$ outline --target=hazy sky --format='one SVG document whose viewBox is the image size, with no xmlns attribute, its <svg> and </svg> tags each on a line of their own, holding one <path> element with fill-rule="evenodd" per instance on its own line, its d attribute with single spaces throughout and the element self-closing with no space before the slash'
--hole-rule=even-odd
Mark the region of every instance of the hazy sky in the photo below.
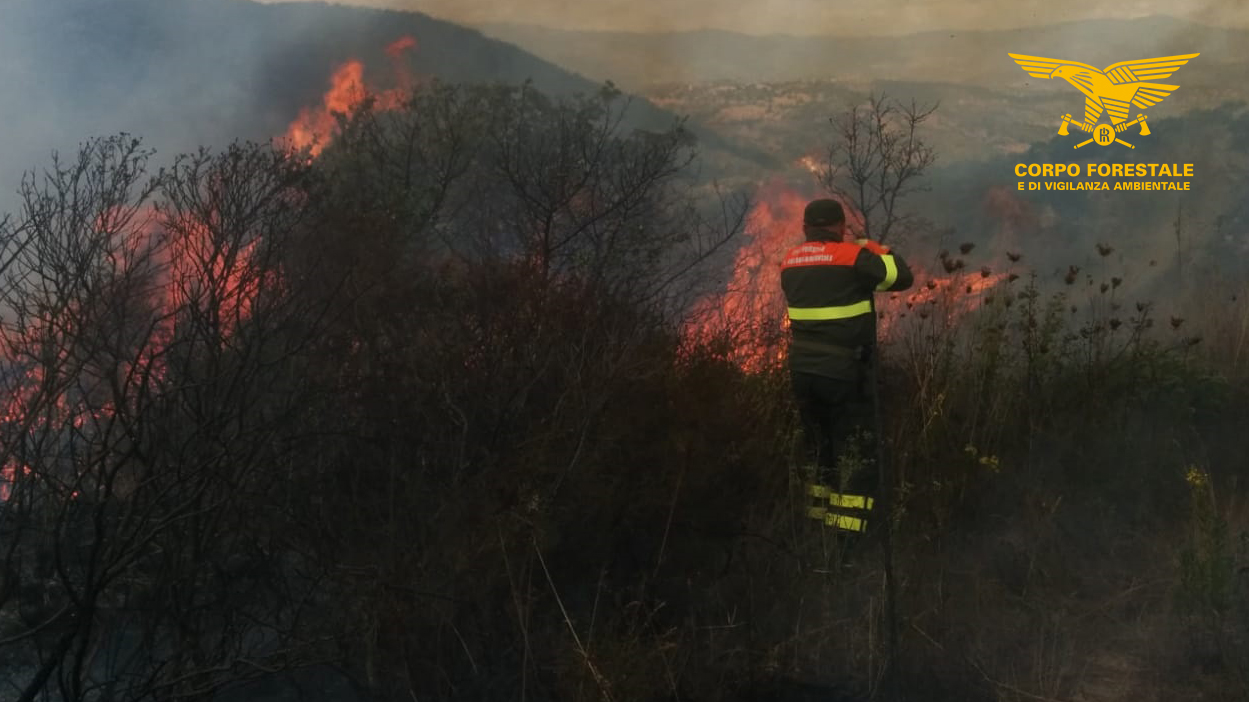
<svg viewBox="0 0 1249 702">
<path fill-rule="evenodd" d="M 562 28 L 610 30 L 684 30 L 710 27 L 759 34 L 895 34 L 937 29 L 999 29 L 1105 17 L 1130 18 L 1163 14 L 1215 25 L 1249 27 L 1249 0 L 574 0 L 338 0 L 342 3 L 414 10 L 460 23 L 515 22 Z"/>
</svg>

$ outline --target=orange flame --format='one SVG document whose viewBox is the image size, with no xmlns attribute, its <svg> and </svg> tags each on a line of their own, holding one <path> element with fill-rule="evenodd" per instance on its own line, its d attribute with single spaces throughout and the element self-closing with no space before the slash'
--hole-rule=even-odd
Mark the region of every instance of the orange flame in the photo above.
<svg viewBox="0 0 1249 702">
<path fill-rule="evenodd" d="M 747 372 L 757 372 L 783 363 L 785 359 L 785 336 L 788 326 L 784 296 L 780 284 L 780 264 L 786 251 L 803 240 L 801 223 L 803 211 L 810 198 L 774 180 L 761 188 L 759 201 L 751 211 L 746 232 L 748 240 L 737 253 L 731 280 L 723 292 L 701 299 L 694 307 L 684 336 L 688 343 L 713 346 L 726 342 L 730 347 L 721 350 L 728 359 Z M 876 296 L 879 336 L 886 339 L 893 328 L 892 321 L 926 305 L 939 306 L 945 315 L 960 316 L 976 308 L 988 291 L 1007 278 L 1008 273 L 993 273 L 985 270 L 944 277 L 932 276 L 908 260 L 916 281 L 911 291 Z M 860 232 L 863 228 L 862 214 L 844 202 L 850 232 Z"/>
<path fill-rule="evenodd" d="M 104 373 L 120 372 L 129 382 L 141 383 L 147 392 L 158 391 L 166 375 L 164 351 L 174 339 L 179 312 L 207 302 L 216 312 L 223 337 L 228 338 L 251 314 L 260 289 L 281 285 L 280 277 L 256 276 L 253 259 L 258 241 L 252 241 L 233 251 L 213 240 L 216 214 L 203 221 L 185 217 L 158 225 L 153 207 L 134 213 L 117 208 L 104 211 L 93 221 L 96 229 L 118 245 L 109 256 L 112 269 L 120 275 L 147 256 L 158 273 L 149 303 L 156 318 L 132 361 Z M 23 428 L 31 433 L 58 426 L 83 429 L 89 420 L 98 420 L 114 411 L 112 404 L 85 397 L 69 397 L 63 392 L 49 399 L 50 409 L 32 407 L 44 384 L 45 366 L 59 368 L 69 350 L 56 343 L 76 331 L 50 319 L 29 322 L 19 338 L 0 328 L 0 340 L 13 349 L 46 349 L 50 339 L 55 357 L 37 356 L 35 364 L 20 374 L 0 408 L 0 423 L 30 425 Z M 353 59 L 339 66 L 330 77 L 330 87 L 317 107 L 304 109 L 289 126 L 284 139 L 296 150 L 307 149 L 314 158 L 322 152 L 337 124 L 337 115 L 348 115 L 370 96 L 365 87 L 363 62 Z M 401 60 L 404 53 L 417 45 L 413 37 L 402 37 L 386 46 L 386 54 L 392 59 L 400 86 L 372 95 L 377 107 L 390 110 L 401 104 L 413 80 Z M 10 452 L 0 469 L 0 502 L 12 496 L 14 480 L 33 471 Z M 90 375 L 96 369 L 83 369 L 78 372 Z"/>
<path fill-rule="evenodd" d="M 174 337 L 178 311 L 200 304 L 206 295 L 215 307 L 226 338 L 251 315 L 259 290 L 281 284 L 280 278 L 255 276 L 253 259 L 258 241 L 251 241 L 232 253 L 213 242 L 212 227 L 220 223 L 190 219 L 163 222 L 168 238 L 163 245 L 153 208 L 145 208 L 135 216 L 118 208 L 101 213 L 94 222 L 96 229 L 119 241 L 118 251 L 111 258 L 111 265 L 118 274 L 146 256 L 155 256 L 155 267 L 162 271 L 151 304 L 158 315 L 133 364 L 123 364 L 117 371 L 147 386 L 158 385 L 165 379 L 164 351 Z M 404 53 L 416 47 L 416 40 L 405 35 L 384 49 L 393 62 L 399 86 L 370 95 L 365 87 L 363 62 L 353 59 L 336 68 L 319 107 L 304 108 L 288 128 L 284 139 L 296 150 L 307 149 L 314 158 L 322 152 L 337 124 L 337 115 L 348 115 L 371 96 L 377 109 L 392 109 L 401 105 L 414 80 L 401 60 Z M 44 368 L 37 364 L 22 374 L 0 409 L 0 422 L 11 424 L 29 421 L 32 434 L 54 424 L 82 429 L 90 418 L 97 421 L 115 410 L 108 401 L 91 408 L 88 398 L 68 398 L 63 392 L 51 399 L 52 409 L 31 416 L 32 405 L 44 382 Z M 54 328 L 60 336 L 75 331 L 45 320 L 30 324 L 19 340 L 0 330 L 0 337 L 9 347 L 37 349 Z M 0 468 L 0 503 L 9 500 L 19 474 L 30 475 L 33 470 L 10 454 Z M 70 351 L 57 347 L 58 358 Z M 45 363 L 56 363 L 56 359 L 40 359 Z"/>
<path fill-rule="evenodd" d="M 887 298 L 877 297 L 878 325 L 878 337 L 884 341 L 894 336 L 897 322 L 906 318 L 939 319 L 950 324 L 976 310 L 989 298 L 989 294 L 1000 284 L 1008 279 L 1009 273 L 974 272 L 943 276 L 933 276 L 909 263 L 916 282 L 909 291 L 889 294 Z"/>
<path fill-rule="evenodd" d="M 374 93 L 369 92 L 364 81 L 364 65 L 359 59 L 353 59 L 339 66 L 330 77 L 330 87 L 324 95 L 320 106 L 302 109 L 299 115 L 286 130 L 285 141 L 296 150 L 307 149 L 313 157 L 319 156 L 331 138 L 338 123 L 338 115 L 349 115 L 370 96 L 375 100 L 375 108 L 384 110 L 396 108 L 402 104 L 414 80 L 400 60 L 404 52 L 414 48 L 417 44 L 414 38 L 405 36 L 386 46 L 386 53 L 394 62 L 399 86 Z"/>
<path fill-rule="evenodd" d="M 787 250 L 803 241 L 802 226 L 803 210 L 812 197 L 795 190 L 778 180 L 773 180 L 760 188 L 757 202 L 748 215 L 746 234 L 748 239 L 737 253 L 731 280 L 723 292 L 706 298 L 695 305 L 685 335 L 687 341 L 697 344 L 714 344 L 716 340 L 727 340 L 731 348 L 724 350 L 730 360 L 747 371 L 759 371 L 784 361 L 785 303 L 780 285 L 780 264 Z M 849 230 L 862 230 L 862 218 L 856 210 L 845 203 Z"/>
<path fill-rule="evenodd" d="M 102 420 L 112 416 L 117 409 L 111 400 L 91 396 L 93 386 L 135 387 L 135 396 L 159 395 L 168 373 L 165 351 L 177 334 L 177 326 L 189 309 L 215 310 L 223 345 L 251 315 L 262 288 L 282 284 L 275 271 L 259 276 L 254 258 L 258 239 L 234 248 L 213 239 L 211 227 L 220 226 L 212 215 L 206 223 L 187 218 L 159 221 L 154 208 L 148 206 L 132 214 L 109 211 L 96 218 L 95 225 L 117 248 L 109 254 L 110 264 L 120 279 L 132 278 L 137 271 L 147 270 L 154 276 L 135 302 L 146 305 L 153 319 L 142 336 L 130 340 L 135 346 L 130 361 L 118 359 L 116 366 L 85 365 L 73 370 L 75 382 L 64 386 L 64 378 L 50 377 L 61 389 L 44 385 L 47 372 L 64 375 L 79 330 L 73 327 L 89 313 L 72 306 L 71 313 L 30 321 L 22 330 L 0 329 L 0 338 L 8 348 L 17 350 L 16 358 L 30 356 L 30 350 L 51 348 L 51 355 L 41 354 L 8 389 L 8 396 L 0 409 L 0 422 L 17 427 L 36 440 L 44 431 L 90 431 Z M 0 502 L 10 499 L 18 476 L 34 472 L 10 449 L 0 469 Z"/>
<path fill-rule="evenodd" d="M 231 252 L 230 247 L 218 243 L 209 227 L 220 226 L 218 222 L 206 222 L 186 218 L 171 224 L 176 233 L 172 238 L 167 253 L 171 279 L 174 283 L 164 304 L 167 312 L 171 314 L 176 310 L 204 304 L 205 295 L 211 300 L 228 334 L 241 322 L 249 318 L 256 298 L 263 284 L 277 281 L 264 281 L 254 274 L 256 268 L 253 259 L 259 239 L 252 239 Z"/>
<path fill-rule="evenodd" d="M 288 128 L 286 139 L 297 150 L 308 149 L 313 157 L 320 155 L 336 123 L 336 114 L 349 114 L 365 97 L 363 85 L 363 64 L 353 60 L 337 69 L 331 78 L 331 87 L 324 96 L 322 106 L 315 108 L 303 108 L 298 117 Z"/>
<path fill-rule="evenodd" d="M 385 50 L 387 55 L 394 59 L 399 59 L 404 52 L 416 47 L 416 42 L 414 38 L 410 36 L 404 36 L 388 45 Z"/>
</svg>

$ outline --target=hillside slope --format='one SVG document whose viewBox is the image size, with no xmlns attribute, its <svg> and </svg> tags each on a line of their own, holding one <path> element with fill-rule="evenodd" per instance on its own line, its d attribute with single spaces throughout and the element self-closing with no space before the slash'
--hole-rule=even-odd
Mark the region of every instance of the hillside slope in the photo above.
<svg viewBox="0 0 1249 702">
<path fill-rule="evenodd" d="M 70 151 L 85 137 L 127 131 L 165 154 L 244 138 L 262 140 L 281 135 L 301 108 L 319 103 L 334 69 L 354 57 L 365 63 L 365 81 L 375 89 L 395 86 L 398 70 L 419 79 L 433 77 L 450 82 L 524 82 L 550 94 L 589 93 L 602 85 L 474 30 L 416 13 L 342 6 L 316 2 L 261 4 L 244 0 L 13 0 L 6 4 L 0 42 L 0 119 L 6 127 L 0 139 L 0 201 L 7 201 L 23 170 L 46 165 L 50 150 Z M 638 98 L 628 113 L 633 126 L 662 130 L 677 117 Z M 386 55 L 386 46 L 408 35 L 416 45 L 396 60 Z M 706 149 L 729 148 L 711 135 L 703 134 Z"/>
</svg>

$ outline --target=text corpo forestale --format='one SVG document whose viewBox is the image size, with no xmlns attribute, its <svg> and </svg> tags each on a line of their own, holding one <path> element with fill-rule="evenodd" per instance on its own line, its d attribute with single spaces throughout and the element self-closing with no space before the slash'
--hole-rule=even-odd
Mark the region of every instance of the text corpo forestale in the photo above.
<svg viewBox="0 0 1249 702">
<path fill-rule="evenodd" d="M 1186 180 L 1172 180 L 1160 181 L 1150 180 L 1122 181 L 1114 183 L 1113 188 L 1109 182 L 1091 180 L 1097 178 L 1152 179 L 1157 178 L 1192 178 L 1194 174 L 1194 164 L 1140 163 L 1063 164 L 1043 163 L 1023 164 L 1015 164 L 1014 173 L 1019 178 L 1086 178 L 1080 181 L 1018 181 L 1018 190 L 1190 190 L 1190 182 Z"/>
<path fill-rule="evenodd" d="M 1158 164 L 1154 163 L 1120 164 L 1088 164 L 1084 167 L 1080 164 L 1021 164 L 1015 165 L 1015 174 L 1019 177 L 1079 177 L 1083 175 L 1090 177 L 1194 177 L 1194 164 Z"/>
</svg>

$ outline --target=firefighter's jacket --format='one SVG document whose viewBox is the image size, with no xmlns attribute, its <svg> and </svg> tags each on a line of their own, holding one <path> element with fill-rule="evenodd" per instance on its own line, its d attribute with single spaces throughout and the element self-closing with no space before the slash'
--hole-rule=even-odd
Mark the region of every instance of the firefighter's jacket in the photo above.
<svg viewBox="0 0 1249 702">
<path fill-rule="evenodd" d="M 857 243 L 837 241 L 810 241 L 790 249 L 782 262 L 781 281 L 788 307 L 791 333 L 789 360 L 791 370 L 842 379 L 856 379 L 864 353 L 870 353 L 876 342 L 876 316 L 873 300 L 873 293 L 906 290 L 913 284 L 913 275 L 903 259 L 884 246 L 861 238 Z"/>
</svg>

